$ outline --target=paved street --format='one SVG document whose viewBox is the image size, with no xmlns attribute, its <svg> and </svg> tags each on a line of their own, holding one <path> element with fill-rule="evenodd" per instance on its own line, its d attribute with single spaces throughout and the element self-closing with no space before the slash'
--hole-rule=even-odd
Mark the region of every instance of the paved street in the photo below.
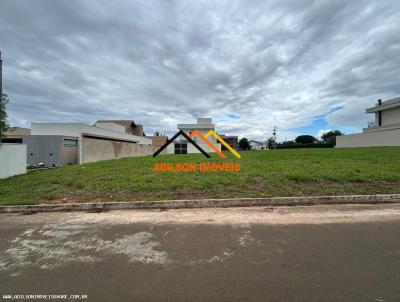
<svg viewBox="0 0 400 302">
<path fill-rule="evenodd" d="M 364 301 L 379 302 L 400 301 L 400 205 L 378 205 L 354 206 L 332 206 L 177 210 L 125 211 L 115 211 L 100 213 L 48 213 L 29 215 L 0 215 L 0 301 L 18 301 L 11 299 L 2 299 L 4 295 L 67 295 L 67 299 L 54 299 L 46 301 L 71 301 L 74 295 L 88 295 L 86 301 L 339 301 Z"/>
</svg>

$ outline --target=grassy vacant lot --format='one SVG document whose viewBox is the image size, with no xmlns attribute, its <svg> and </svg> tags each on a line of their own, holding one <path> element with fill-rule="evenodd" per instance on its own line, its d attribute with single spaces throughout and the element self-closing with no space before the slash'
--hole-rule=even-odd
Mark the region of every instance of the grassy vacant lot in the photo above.
<svg viewBox="0 0 400 302">
<path fill-rule="evenodd" d="M 153 173 L 153 162 L 203 162 L 209 160 L 199 154 L 183 155 L 163 155 L 155 159 L 151 157 L 131 158 L 31 172 L 27 174 L 0 180 L 0 204 L 28 204 L 48 202 L 119 201 L 173 199 L 202 198 L 253 197 L 362 194 L 379 193 L 400 193 L 400 148 L 389 147 L 383 148 L 339 149 L 306 149 L 241 152 L 242 159 L 237 159 L 230 155 L 226 161 L 241 163 L 241 172 L 197 173 Z"/>
</svg>

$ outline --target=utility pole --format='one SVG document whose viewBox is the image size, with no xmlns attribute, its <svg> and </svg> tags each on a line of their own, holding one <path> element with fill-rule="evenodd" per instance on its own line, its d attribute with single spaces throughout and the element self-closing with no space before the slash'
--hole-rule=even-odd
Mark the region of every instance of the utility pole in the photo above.
<svg viewBox="0 0 400 302">
<path fill-rule="evenodd" d="M 1 103 L 3 100 L 3 96 L 2 81 L 2 60 L 1 49 L 0 51 L 0 99 Z M 0 146 L 2 143 L 2 129 L 0 126 Z"/>
<path fill-rule="evenodd" d="M 274 126 L 273 131 L 273 148 L 276 149 L 276 140 L 277 128 L 278 127 Z"/>
</svg>

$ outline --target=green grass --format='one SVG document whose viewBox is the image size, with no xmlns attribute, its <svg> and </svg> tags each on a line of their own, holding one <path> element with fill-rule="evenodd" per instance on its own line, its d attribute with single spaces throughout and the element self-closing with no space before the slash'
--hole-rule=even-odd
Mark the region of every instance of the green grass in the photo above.
<svg viewBox="0 0 400 302">
<path fill-rule="evenodd" d="M 201 162 L 209 160 L 200 154 L 180 155 L 162 155 L 154 159 L 150 157 L 130 158 L 31 172 L 27 174 L 0 180 L 0 204 L 31 204 L 49 202 L 123 201 L 198 198 L 257 197 L 361 194 L 388 193 L 400 193 L 400 148 L 392 147 L 379 148 L 327 149 L 303 149 L 241 152 L 242 159 L 237 159 L 227 153 L 228 157 L 227 162 L 241 162 L 241 171 L 237 173 L 228 172 L 208 173 L 153 173 L 153 162 Z"/>
</svg>

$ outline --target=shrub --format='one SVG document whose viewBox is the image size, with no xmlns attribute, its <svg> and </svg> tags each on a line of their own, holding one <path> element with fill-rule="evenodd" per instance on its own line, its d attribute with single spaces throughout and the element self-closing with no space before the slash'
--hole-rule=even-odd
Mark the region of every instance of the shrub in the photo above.
<svg viewBox="0 0 400 302">
<path fill-rule="evenodd" d="M 322 143 L 308 143 L 310 144 L 294 143 L 296 144 L 281 145 L 277 145 L 276 148 L 279 149 L 287 149 L 304 148 L 333 148 L 334 146 L 334 144 Z"/>
<path fill-rule="evenodd" d="M 295 140 L 296 143 L 307 144 L 313 143 L 317 142 L 317 139 L 314 137 L 310 135 L 302 135 L 298 136 Z"/>
</svg>

